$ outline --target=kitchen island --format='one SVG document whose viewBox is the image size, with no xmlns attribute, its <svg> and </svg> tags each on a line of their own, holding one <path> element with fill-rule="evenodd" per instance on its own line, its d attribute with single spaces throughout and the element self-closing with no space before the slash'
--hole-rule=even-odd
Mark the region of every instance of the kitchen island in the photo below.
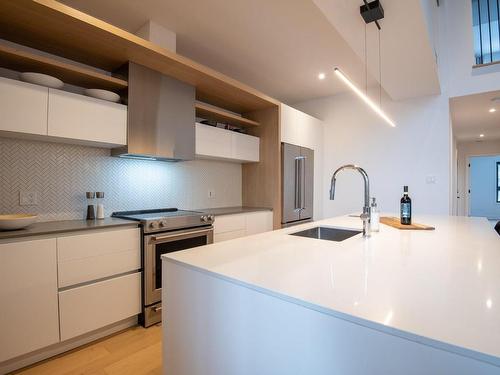
<svg viewBox="0 0 500 375">
<path fill-rule="evenodd" d="M 164 371 L 168 374 L 232 374 L 315 374 L 500 374 L 500 239 L 485 219 L 477 218 L 433 216 L 417 217 L 416 221 L 436 226 L 436 231 L 401 231 L 384 225 L 368 239 L 358 235 L 339 242 L 299 237 L 288 234 L 320 225 L 346 228 L 361 229 L 360 219 L 346 216 L 196 248 L 163 257 L 164 343 Z"/>
</svg>

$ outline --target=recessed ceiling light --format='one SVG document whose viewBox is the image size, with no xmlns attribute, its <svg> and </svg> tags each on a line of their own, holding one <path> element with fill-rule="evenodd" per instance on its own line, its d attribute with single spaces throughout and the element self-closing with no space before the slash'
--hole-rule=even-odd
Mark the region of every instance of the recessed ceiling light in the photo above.
<svg viewBox="0 0 500 375">
<path fill-rule="evenodd" d="M 322 80 L 326 78 L 326 77 L 325 73 L 319 73 L 318 75 L 318 79 Z"/>
<path fill-rule="evenodd" d="M 488 112 L 492 113 L 496 112 L 496 109 L 494 108 L 492 108 L 488 110 L 490 111 Z"/>
<path fill-rule="evenodd" d="M 479 137 L 482 138 L 486 135 L 483 134 L 480 134 Z"/>
</svg>

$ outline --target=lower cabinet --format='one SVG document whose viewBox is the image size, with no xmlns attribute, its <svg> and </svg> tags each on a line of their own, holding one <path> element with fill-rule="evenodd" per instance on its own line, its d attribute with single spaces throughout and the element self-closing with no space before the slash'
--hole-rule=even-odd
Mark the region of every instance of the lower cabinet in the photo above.
<svg viewBox="0 0 500 375">
<path fill-rule="evenodd" d="M 59 333 L 57 281 L 56 239 L 37 240 L 17 242 L 0 244 L 0 362 L 10 359 L 59 342 Z"/>
<path fill-rule="evenodd" d="M 0 363 L 104 327 L 139 314 L 141 310 L 140 228 L 129 228 L 89 231 L 84 234 L 80 233 L 62 235 L 56 238 L 27 240 L 0 243 Z"/>
<path fill-rule="evenodd" d="M 141 309 L 141 272 L 131 274 L 66 290 L 59 293 L 59 307 L 61 340 L 63 341 L 97 329 L 132 316 L 139 314 Z"/>
<path fill-rule="evenodd" d="M 217 216 L 214 225 L 214 242 L 218 242 L 260 233 L 273 230 L 273 211 L 256 211 L 252 212 L 228 215 Z"/>
</svg>

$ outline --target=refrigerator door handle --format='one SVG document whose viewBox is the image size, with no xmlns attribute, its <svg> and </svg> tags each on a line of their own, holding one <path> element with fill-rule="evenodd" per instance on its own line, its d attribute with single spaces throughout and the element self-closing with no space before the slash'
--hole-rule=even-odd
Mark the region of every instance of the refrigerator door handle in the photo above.
<svg viewBox="0 0 500 375">
<path fill-rule="evenodd" d="M 295 188 L 294 192 L 295 194 L 294 205 L 294 209 L 296 210 L 300 208 L 300 160 L 297 156 L 295 159 Z"/>
<path fill-rule="evenodd" d="M 301 160 L 302 165 L 301 170 L 301 198 L 300 196 L 301 202 L 300 207 L 302 211 L 303 210 L 307 207 L 305 207 L 305 203 L 306 177 L 306 157 L 302 155 Z"/>
</svg>

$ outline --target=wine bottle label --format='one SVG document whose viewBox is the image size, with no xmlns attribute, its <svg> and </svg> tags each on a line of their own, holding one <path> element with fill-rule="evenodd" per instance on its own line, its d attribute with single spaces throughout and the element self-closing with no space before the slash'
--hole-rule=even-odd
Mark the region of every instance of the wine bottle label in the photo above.
<svg viewBox="0 0 500 375">
<path fill-rule="evenodd" d="M 410 218 L 411 216 L 411 204 L 409 203 L 402 203 L 401 206 L 401 217 L 404 218 Z"/>
</svg>

